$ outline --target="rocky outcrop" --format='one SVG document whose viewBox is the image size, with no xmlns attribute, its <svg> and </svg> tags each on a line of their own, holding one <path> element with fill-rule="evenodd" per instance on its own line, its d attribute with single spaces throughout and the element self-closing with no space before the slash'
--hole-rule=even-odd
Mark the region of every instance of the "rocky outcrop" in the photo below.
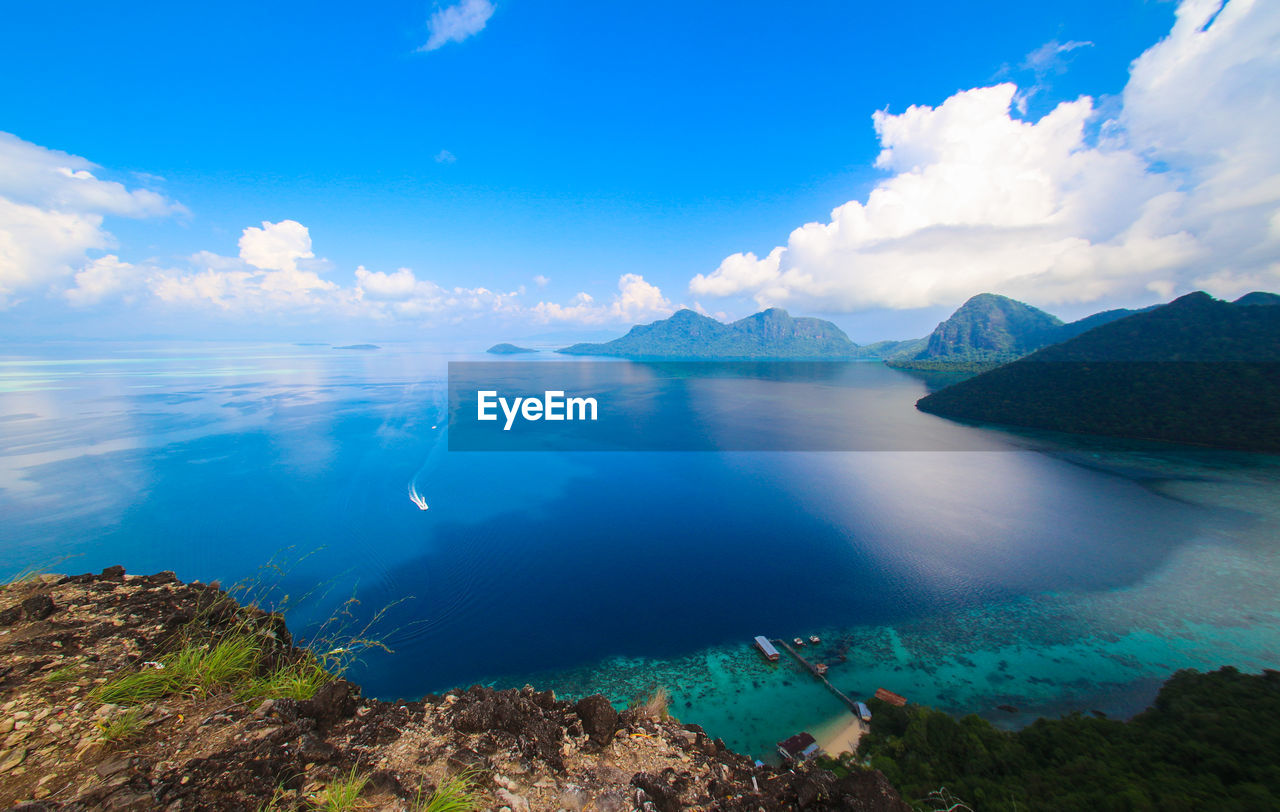
<svg viewBox="0 0 1280 812">
<path fill-rule="evenodd" d="M 267 644 L 269 660 L 280 662 L 299 655 L 279 617 L 234 604 L 217 586 L 180 583 L 170 572 L 137 578 L 113 567 L 99 575 L 45 576 L 0 590 L 0 805 L 32 810 L 138 809 L 201 810 L 324 809 L 327 791 L 348 776 L 361 776 L 363 809 L 413 809 L 413 802 L 462 770 L 475 774 L 481 808 L 520 810 L 842 809 L 899 811 L 908 809 L 880 773 L 868 770 L 841 777 L 809 765 L 786 771 L 757 766 L 696 726 L 615 709 L 604 697 L 591 696 L 572 703 L 531 687 L 501 691 L 479 686 L 413 702 L 385 702 L 362 697 L 358 685 L 336 678 L 304 700 L 284 698 L 244 701 L 219 690 L 163 696 L 124 708 L 94 700 L 95 687 L 156 665 L 181 635 L 249 628 Z M 138 726 L 134 736 L 112 738 L 122 718 Z"/>
</svg>

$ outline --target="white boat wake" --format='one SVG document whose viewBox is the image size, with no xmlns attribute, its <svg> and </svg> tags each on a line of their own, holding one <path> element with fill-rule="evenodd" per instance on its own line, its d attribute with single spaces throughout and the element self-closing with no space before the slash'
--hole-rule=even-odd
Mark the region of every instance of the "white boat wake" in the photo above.
<svg viewBox="0 0 1280 812">
<path fill-rule="evenodd" d="M 409 486 L 409 498 L 419 509 L 425 511 L 429 509 L 429 507 L 425 499 L 416 489 L 415 485 L 411 482 Z"/>
<path fill-rule="evenodd" d="M 444 421 L 440 421 L 430 427 L 434 437 L 426 459 L 418 470 L 410 480 L 408 486 L 408 494 L 411 501 L 422 511 L 427 511 L 429 507 L 424 495 L 417 489 L 417 483 L 425 479 L 426 475 L 440 464 L 442 456 L 447 449 L 447 428 Z M 445 407 L 443 390 L 434 392 L 432 408 L 437 414 L 443 416 Z"/>
</svg>

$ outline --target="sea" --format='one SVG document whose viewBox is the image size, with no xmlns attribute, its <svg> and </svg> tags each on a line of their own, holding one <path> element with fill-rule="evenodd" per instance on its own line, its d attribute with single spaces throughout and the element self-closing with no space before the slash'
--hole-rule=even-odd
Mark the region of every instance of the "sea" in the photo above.
<svg viewBox="0 0 1280 812">
<path fill-rule="evenodd" d="M 916 411 L 913 403 L 941 382 L 869 362 L 849 363 L 833 375 L 774 375 L 750 370 L 662 377 L 638 362 L 600 360 L 644 382 L 647 404 L 680 401 L 733 443 L 646 443 L 579 450 L 450 448 L 449 365 L 492 362 L 483 352 L 406 343 L 361 350 L 312 343 L 106 342 L 8 343 L 0 347 L 0 580 L 34 570 L 76 573 L 122 563 L 132 574 L 171 570 L 186 580 L 215 581 L 285 612 L 297 637 L 358 654 L 346 675 L 375 697 L 406 700 L 480 685 L 550 689 L 569 699 L 600 692 L 621 707 L 662 687 L 672 699 L 671 713 L 743 752 L 766 760 L 783 737 L 828 726 L 848 711 L 787 654 L 771 665 L 750 645 L 755 636 L 804 641 L 803 656 L 828 665 L 831 684 L 857 699 L 883 688 L 957 714 L 976 713 L 1007 729 L 1077 711 L 1128 717 L 1150 704 L 1161 682 L 1180 668 L 1280 668 L 1280 457 L 1013 431 L 957 423 Z M 783 450 L 748 438 L 780 428 L 770 420 L 822 428 Z M 785 388 L 789 412 L 750 408 Z M 518 363 L 576 362 L 540 352 Z"/>
</svg>

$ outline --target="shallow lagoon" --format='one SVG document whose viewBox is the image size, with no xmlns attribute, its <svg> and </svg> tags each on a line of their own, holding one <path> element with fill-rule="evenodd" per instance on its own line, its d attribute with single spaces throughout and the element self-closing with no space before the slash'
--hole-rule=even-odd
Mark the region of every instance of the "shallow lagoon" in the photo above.
<svg viewBox="0 0 1280 812">
<path fill-rule="evenodd" d="M 841 705 L 790 662 L 770 667 L 747 645 L 753 635 L 821 635 L 832 682 L 857 697 L 883 685 L 916 700 L 1010 724 L 1078 708 L 1128 714 L 1149 702 L 1159 681 L 1179 667 L 1272 666 L 1280 644 L 1280 461 L 1271 457 L 1055 444 L 1011 435 L 948 423 L 910 408 L 925 384 L 904 374 L 868 364 L 876 395 L 858 425 L 996 444 L 1004 451 L 509 453 L 449 453 L 443 421 L 445 361 L 484 357 L 406 345 L 359 353 L 309 345 L 13 345 L 0 350 L 0 576 L 74 555 L 56 568 L 80 572 L 122 562 L 132 572 L 174 569 L 181 577 L 228 582 L 260 576 L 262 564 L 279 553 L 297 562 L 281 581 L 282 593 L 313 595 L 292 611 L 295 628 L 318 622 L 354 590 L 364 614 L 394 602 L 383 630 L 395 654 L 370 656 L 354 676 L 376 695 L 409 697 L 475 682 L 549 687 L 569 696 L 601 690 L 620 702 L 662 683 L 674 694 L 673 712 L 749 753 L 765 755 L 775 740 L 839 715 Z M 412 483 L 432 508 L 421 512 L 408 496 Z"/>
</svg>

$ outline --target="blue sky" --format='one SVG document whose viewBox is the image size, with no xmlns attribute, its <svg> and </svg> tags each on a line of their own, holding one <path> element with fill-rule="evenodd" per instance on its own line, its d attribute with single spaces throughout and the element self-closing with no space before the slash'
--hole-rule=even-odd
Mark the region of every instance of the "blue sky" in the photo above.
<svg viewBox="0 0 1280 812">
<path fill-rule="evenodd" d="M 25 4 L 8 10 L 0 35 L 0 129 L 21 142 L 7 156 L 29 168 L 53 151 L 84 161 L 95 183 L 117 181 L 128 200 L 68 207 L 56 183 L 0 169 L 0 196 L 48 214 L 69 211 L 99 230 L 53 258 L 15 250 L 0 271 L 0 336 L 125 333 L 314 334 L 316 324 L 349 335 L 411 335 L 430 330 L 516 335 L 556 329 L 616 329 L 683 305 L 734 318 L 771 304 L 837 319 L 859 341 L 922 334 L 970 294 L 992 287 L 1068 316 L 1205 286 L 1204 259 L 1229 251 L 1253 257 L 1217 283 L 1222 294 L 1271 279 L 1274 249 L 1256 200 L 1250 203 L 1255 240 L 1225 249 L 1204 235 L 1232 229 L 1189 212 L 1157 227 L 1162 254 L 1147 253 L 1128 282 L 1113 278 L 1137 245 L 1130 232 L 1161 195 L 1194 191 L 1241 168 L 1205 169 L 1202 156 L 1232 148 L 1233 133 L 1191 133 L 1177 144 L 1159 143 L 1170 116 L 1201 117 L 1206 110 L 1167 110 L 1139 97 L 1170 78 L 1156 65 L 1143 89 L 1131 75 L 1131 62 L 1157 45 L 1204 52 L 1205 47 L 1171 37 L 1177 4 L 1157 2 L 957 3 L 584 3 L 466 0 L 459 3 L 274 4 Z M 1085 129 L 1082 143 L 1028 158 L 1009 177 L 1026 177 L 1080 149 L 1122 150 L 1143 163 L 1126 169 L 1100 153 L 1095 168 L 1049 169 L 1051 250 L 1072 257 L 1072 238 L 1098 250 L 1032 274 L 968 272 L 949 282 L 911 275 L 917 265 L 949 265 L 919 246 L 942 230 L 1035 227 L 994 212 L 990 222 L 938 211 L 913 226 L 909 258 L 885 264 L 873 255 L 904 234 L 883 215 L 872 216 L 864 242 L 813 248 L 787 242 L 793 228 L 832 221 L 832 210 L 902 175 L 945 176 L 966 156 L 934 154 L 920 144 L 982 136 L 983 116 L 1030 124 L 1085 95 L 1092 100 L 1063 126 Z M 1236 0 L 1212 21 L 1218 57 L 1197 68 L 1206 95 L 1244 77 L 1271 97 L 1257 118 L 1258 137 L 1275 107 L 1275 8 Z M 1057 222 L 1078 188 L 1093 188 L 1101 211 L 1117 196 L 1091 179 L 1131 171 L 1169 182 L 1107 215 L 1117 227 Z M 872 124 L 875 110 L 900 117 L 912 104 L 939 111 L 954 97 L 954 115 L 896 135 L 899 154 L 925 154 L 925 164 L 876 161 L 892 140 Z M 245 228 L 300 223 L 309 241 L 281 259 L 249 261 L 240 244 Z M 971 259 L 975 268 L 1015 266 L 1021 246 Z M 1012 100 L 956 94 L 1013 82 Z M 13 212 L 0 228 L 18 242 L 33 234 Z M 1214 17 L 1218 4 L 1188 0 L 1184 16 Z M 1034 134 L 1006 126 L 1010 155 Z M 191 292 L 198 274 L 221 292 Z M 776 247 L 786 248 L 772 265 L 760 262 Z M 750 267 L 723 263 L 750 252 Z M 1275 168 L 1266 154 L 1257 160 L 1265 176 Z M 276 294 L 241 289 L 264 281 Z M 137 202 L 148 189 L 165 202 Z"/>
</svg>

